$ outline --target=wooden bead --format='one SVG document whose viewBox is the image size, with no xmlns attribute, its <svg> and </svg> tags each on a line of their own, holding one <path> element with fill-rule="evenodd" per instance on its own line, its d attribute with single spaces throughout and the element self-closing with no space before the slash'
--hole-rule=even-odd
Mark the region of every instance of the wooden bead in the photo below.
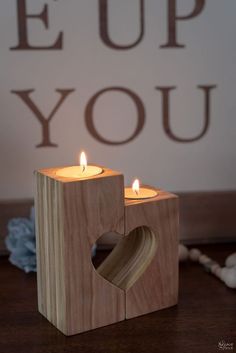
<svg viewBox="0 0 236 353">
<path fill-rule="evenodd" d="M 217 277 L 221 279 L 221 266 L 220 268 L 219 264 L 215 263 L 211 266 L 211 270 L 212 274 L 213 274 Z"/>
<path fill-rule="evenodd" d="M 187 261 L 189 256 L 189 251 L 187 247 L 182 244 L 179 244 L 179 249 L 178 247 L 179 253 L 179 261 Z"/>
<path fill-rule="evenodd" d="M 189 256 L 192 261 L 199 261 L 200 256 L 201 254 L 200 250 L 199 250 L 195 248 L 191 249 L 189 252 Z"/>
<path fill-rule="evenodd" d="M 200 255 L 199 259 L 199 263 L 203 265 L 205 265 L 210 262 L 211 262 L 211 259 L 207 256 L 203 254 L 201 255 Z"/>
<path fill-rule="evenodd" d="M 227 267 L 231 267 L 236 265 L 236 253 L 234 253 L 230 255 L 226 258 L 225 265 Z"/>
<path fill-rule="evenodd" d="M 179 257 L 180 261 L 184 261 L 188 258 L 194 262 L 198 262 L 204 267 L 206 271 L 210 272 L 221 280 L 230 288 L 236 288 L 236 253 L 229 256 L 226 260 L 226 267 L 222 268 L 220 266 L 217 262 L 214 261 L 206 255 L 201 253 L 199 249 L 194 248 L 189 251 L 184 245 L 180 244 L 179 247 Z"/>
<path fill-rule="evenodd" d="M 222 268 L 221 273 L 221 278 L 222 280 L 228 287 L 233 289 L 236 288 L 236 266 L 229 268 L 226 267 Z"/>
</svg>

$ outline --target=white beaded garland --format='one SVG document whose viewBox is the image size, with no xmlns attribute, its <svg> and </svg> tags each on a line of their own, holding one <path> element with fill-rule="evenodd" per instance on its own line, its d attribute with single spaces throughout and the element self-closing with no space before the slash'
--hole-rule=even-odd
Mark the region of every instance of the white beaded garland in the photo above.
<svg viewBox="0 0 236 353">
<path fill-rule="evenodd" d="M 220 266 L 218 266 L 220 265 L 216 263 L 214 264 L 213 264 L 211 268 L 211 272 L 217 277 L 220 279 L 221 279 L 221 270 L 222 270 Z"/>
<path fill-rule="evenodd" d="M 228 268 L 229 267 L 225 267 L 221 269 L 221 278 L 224 283 L 230 288 L 236 288 L 236 266 L 235 266 Z"/>
<path fill-rule="evenodd" d="M 185 246 L 183 244 L 179 244 L 179 261 L 185 261 L 189 259 L 194 262 L 198 262 L 209 272 L 216 276 L 230 288 L 235 289 L 236 287 L 236 253 L 229 255 L 225 261 L 226 267 L 221 268 L 219 264 L 211 259 L 206 255 L 201 253 L 200 249 L 193 248 L 190 250 Z"/>
<path fill-rule="evenodd" d="M 185 261 L 187 260 L 189 256 L 189 252 L 187 248 L 187 247 L 182 244 L 179 244 L 179 261 Z"/>
<path fill-rule="evenodd" d="M 198 260 L 200 264 L 205 265 L 212 260 L 207 256 L 203 254 L 201 256 L 200 254 L 199 260 Z"/>
<path fill-rule="evenodd" d="M 234 253 L 230 255 L 226 258 L 225 265 L 227 267 L 229 267 L 236 266 L 236 253 Z"/>
<path fill-rule="evenodd" d="M 193 248 L 189 251 L 189 256 L 192 261 L 196 261 L 195 262 L 199 260 L 201 253 L 199 249 Z"/>
</svg>

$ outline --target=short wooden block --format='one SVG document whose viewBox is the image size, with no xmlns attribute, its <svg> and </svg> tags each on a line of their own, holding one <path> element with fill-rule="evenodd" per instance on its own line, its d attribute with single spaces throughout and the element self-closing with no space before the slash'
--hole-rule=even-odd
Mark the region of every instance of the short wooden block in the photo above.
<svg viewBox="0 0 236 353">
<path fill-rule="evenodd" d="M 37 265 L 38 299 L 39 311 L 53 324 L 66 335 L 71 335 L 114 323 L 125 319 L 125 295 L 124 291 L 105 280 L 95 271 L 91 261 L 91 247 L 102 234 L 111 230 L 124 235 L 124 183 L 122 174 L 104 168 L 104 172 L 92 178 L 84 180 L 65 179 L 56 175 L 58 168 L 36 171 L 36 200 Z"/>
<path fill-rule="evenodd" d="M 176 195 L 166 192 L 158 190 L 158 195 L 153 198 L 142 200 L 125 200 L 125 238 L 121 240 L 112 252 L 98 268 L 99 273 L 108 280 L 125 291 L 126 305 L 126 317 L 127 319 L 145 314 L 177 304 L 178 296 L 178 230 L 179 226 L 178 199 Z"/>
<path fill-rule="evenodd" d="M 86 331 L 171 306 L 177 304 L 178 290 L 178 198 L 174 195 L 160 190 L 155 198 L 143 200 L 124 200 L 124 182 L 123 175 L 105 168 L 103 173 L 88 179 L 81 180 L 58 177 L 56 173 L 59 168 L 36 171 L 36 219 L 38 282 L 38 299 L 39 311 L 52 323 L 67 336 Z M 120 234 L 122 238 L 114 249 L 96 271 L 93 266 L 91 260 L 91 250 L 92 246 L 100 236 L 111 231 Z"/>
<path fill-rule="evenodd" d="M 158 310 L 177 304 L 178 298 L 178 245 L 179 241 L 178 236 L 179 223 L 178 202 L 177 196 L 160 190 L 158 196 L 151 199 L 138 201 L 126 200 L 125 207 L 125 235 L 129 234 L 136 227 L 146 226 L 150 228 L 153 233 L 154 238 L 153 242 L 156 246 L 155 253 L 149 265 L 145 271 L 133 285 L 126 292 L 126 319 L 152 312 Z"/>
</svg>

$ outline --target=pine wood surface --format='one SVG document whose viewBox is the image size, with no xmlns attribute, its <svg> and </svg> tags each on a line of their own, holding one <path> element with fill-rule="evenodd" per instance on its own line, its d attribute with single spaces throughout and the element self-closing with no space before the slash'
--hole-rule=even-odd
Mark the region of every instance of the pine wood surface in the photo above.
<svg viewBox="0 0 236 353">
<path fill-rule="evenodd" d="M 124 292 L 98 275 L 91 262 L 91 250 L 94 243 L 102 234 L 111 230 L 124 234 L 124 210 L 123 205 L 124 201 L 123 178 L 122 174 L 105 169 L 103 175 L 98 175 L 91 179 L 79 181 L 56 176 L 57 168 L 36 172 L 36 210 L 38 217 L 36 217 L 37 250 L 39 262 L 38 273 L 38 279 L 39 311 L 66 335 L 71 335 L 120 321 L 125 319 Z"/>
<path fill-rule="evenodd" d="M 150 227 L 155 236 L 156 250 L 152 260 L 150 264 L 142 275 L 126 292 L 126 318 L 130 318 L 177 304 L 178 298 L 178 254 L 179 232 L 179 217 L 178 196 L 159 189 L 158 195 L 154 198 L 150 199 L 146 202 L 126 200 L 125 215 L 125 231 L 127 235 L 134 227 L 138 227 L 142 225 Z"/>
<path fill-rule="evenodd" d="M 123 175 L 104 168 L 104 172 L 92 178 L 80 180 L 73 178 L 65 178 L 57 175 L 58 168 L 52 168 L 36 172 L 36 223 L 38 266 L 38 283 L 39 311 L 52 323 L 67 336 L 82 332 L 161 309 L 177 303 L 178 293 L 178 211 L 177 196 L 160 190 L 156 197 L 145 200 L 124 200 L 124 184 Z M 91 262 L 91 250 L 94 243 L 105 233 L 110 231 L 116 232 L 121 235 L 121 240 L 107 259 L 96 271 Z M 100 308 L 106 303 L 106 310 Z"/>
<path fill-rule="evenodd" d="M 154 233 L 147 227 L 140 227 L 133 230 L 126 236 L 119 240 L 113 251 L 99 267 L 97 270 L 99 274 L 112 283 L 127 292 L 134 284 L 140 276 L 142 276 L 152 261 L 157 249 L 157 239 Z"/>
</svg>

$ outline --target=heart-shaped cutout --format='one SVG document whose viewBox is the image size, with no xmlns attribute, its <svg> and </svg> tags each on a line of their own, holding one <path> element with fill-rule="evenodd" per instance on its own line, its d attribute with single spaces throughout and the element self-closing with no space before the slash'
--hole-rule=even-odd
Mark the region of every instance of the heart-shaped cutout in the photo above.
<svg viewBox="0 0 236 353">
<path fill-rule="evenodd" d="M 122 236 L 118 243 L 102 263 L 96 270 L 102 277 L 123 290 L 128 290 L 146 270 L 153 258 L 157 249 L 157 238 L 153 231 L 145 225 L 134 229 L 126 236 Z"/>
</svg>

